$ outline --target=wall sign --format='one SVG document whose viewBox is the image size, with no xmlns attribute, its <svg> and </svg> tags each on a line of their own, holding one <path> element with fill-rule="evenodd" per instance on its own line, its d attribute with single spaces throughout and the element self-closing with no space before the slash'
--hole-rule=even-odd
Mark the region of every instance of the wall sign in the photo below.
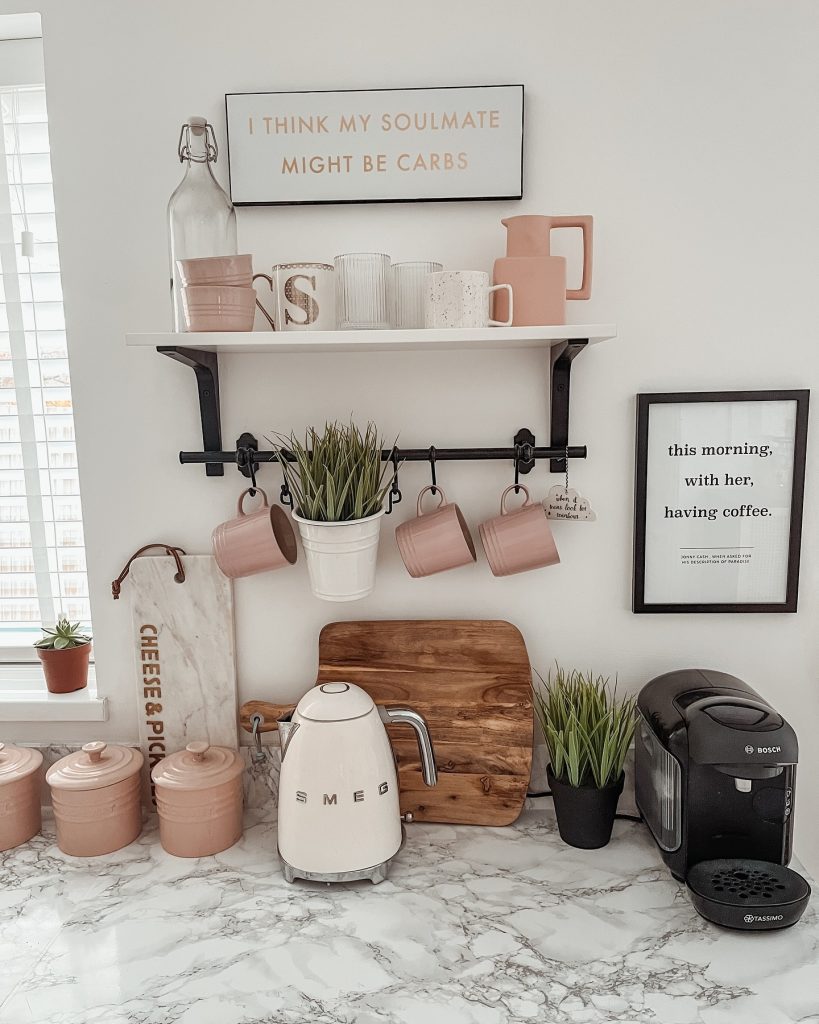
<svg viewBox="0 0 819 1024">
<path fill-rule="evenodd" d="M 797 601 L 809 390 L 638 395 L 633 612 L 796 612 Z"/>
<path fill-rule="evenodd" d="M 522 198 L 523 85 L 493 86 L 226 94 L 226 105 L 231 199 L 236 206 Z"/>
</svg>

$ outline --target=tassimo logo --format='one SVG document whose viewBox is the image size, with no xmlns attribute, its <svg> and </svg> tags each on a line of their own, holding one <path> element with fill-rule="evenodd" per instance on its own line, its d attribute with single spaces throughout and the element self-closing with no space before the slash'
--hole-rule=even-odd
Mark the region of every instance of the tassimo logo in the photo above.
<svg viewBox="0 0 819 1024">
<path fill-rule="evenodd" d="M 777 922 L 783 920 L 783 915 L 757 915 L 749 913 L 745 915 L 743 919 L 745 923 L 756 923 Z"/>
</svg>

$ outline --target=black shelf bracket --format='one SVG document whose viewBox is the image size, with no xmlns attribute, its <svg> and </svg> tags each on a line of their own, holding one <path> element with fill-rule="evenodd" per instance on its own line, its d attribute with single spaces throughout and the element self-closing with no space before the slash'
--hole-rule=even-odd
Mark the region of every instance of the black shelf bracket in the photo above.
<svg viewBox="0 0 819 1024">
<path fill-rule="evenodd" d="M 218 452 L 222 449 L 218 361 L 218 354 L 194 348 L 171 346 L 159 346 L 157 351 L 193 369 L 196 377 L 199 399 L 200 415 L 202 428 L 203 448 L 206 453 Z M 209 461 L 206 465 L 206 475 L 211 476 L 224 476 L 224 464 Z"/>
<path fill-rule="evenodd" d="M 565 450 L 569 440 L 570 379 L 572 362 L 589 344 L 588 339 L 572 339 L 553 346 L 550 353 L 551 405 L 550 411 L 551 427 L 549 448 L 536 448 L 534 435 L 524 427 L 514 437 L 514 449 L 458 449 L 438 450 L 438 458 L 460 459 L 517 457 L 519 473 L 527 474 L 534 468 L 535 459 L 549 458 L 551 473 L 565 473 L 566 465 Z M 225 463 L 236 462 L 235 452 L 222 451 L 218 362 L 218 353 L 200 349 L 178 346 L 159 346 L 156 351 L 194 369 L 197 382 L 203 442 L 203 452 L 180 452 L 180 461 L 204 464 L 208 476 L 223 476 Z M 245 476 L 250 476 L 250 458 L 255 471 L 262 462 L 275 461 L 269 453 L 257 452 L 251 455 L 258 443 L 252 435 L 242 435 L 237 442 L 237 449 L 246 451 L 249 457 L 242 463 L 243 455 L 239 456 L 240 467 Z M 428 456 L 420 450 L 410 450 L 401 453 L 401 457 L 410 461 L 420 461 Z M 586 446 L 572 446 L 569 458 L 586 458 Z"/>
<path fill-rule="evenodd" d="M 551 407 L 550 411 L 551 423 L 550 443 L 552 448 L 564 448 L 568 444 L 569 432 L 570 383 L 572 361 L 588 346 L 588 339 L 567 340 L 551 349 Z M 550 459 L 550 472 L 555 473 L 565 473 L 567 469 L 565 457 Z"/>
</svg>

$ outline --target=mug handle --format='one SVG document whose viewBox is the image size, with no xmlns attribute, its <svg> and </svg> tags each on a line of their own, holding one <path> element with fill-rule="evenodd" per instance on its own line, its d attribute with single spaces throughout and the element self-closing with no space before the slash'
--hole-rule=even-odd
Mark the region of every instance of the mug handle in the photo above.
<svg viewBox="0 0 819 1024">
<path fill-rule="evenodd" d="M 515 491 L 516 487 L 525 494 L 524 504 L 519 507 L 524 508 L 532 504 L 529 490 L 524 484 L 512 484 L 505 489 L 502 495 L 501 500 L 500 511 L 501 515 L 505 515 L 509 514 L 509 510 L 507 510 L 505 504 L 507 495 L 511 492 Z"/>
<path fill-rule="evenodd" d="M 252 488 L 248 488 L 240 494 L 237 504 L 237 516 L 245 516 L 248 514 L 243 511 L 243 501 L 246 496 L 251 493 Z M 267 494 L 263 489 L 256 487 L 256 492 L 262 495 L 264 508 L 269 506 Z"/>
<path fill-rule="evenodd" d="M 274 321 L 263 306 L 257 296 L 255 300 L 256 305 L 270 325 L 271 329 L 275 332 L 276 328 Z M 252 280 L 254 282 L 259 278 L 264 278 L 268 283 L 272 293 L 274 290 L 274 283 L 271 276 L 263 273 L 258 273 L 253 275 Z"/>
<path fill-rule="evenodd" d="M 581 288 L 577 289 L 568 289 L 566 293 L 566 299 L 589 299 L 591 295 L 593 226 L 593 216 L 557 216 L 549 218 L 550 222 L 549 232 L 555 228 L 578 228 L 582 230 L 583 252 L 583 262 Z"/>
<path fill-rule="evenodd" d="M 488 293 L 490 294 L 501 289 L 506 289 L 508 293 L 509 310 L 508 319 L 505 321 L 498 321 L 490 319 L 486 322 L 490 326 L 503 326 L 507 327 L 512 325 L 513 319 L 513 292 L 510 284 L 499 284 L 489 288 Z"/>
<path fill-rule="evenodd" d="M 431 514 L 422 512 L 422 499 L 427 492 L 433 492 L 433 487 L 430 485 L 426 485 L 421 491 L 418 496 L 417 503 L 417 517 L 419 518 L 426 514 Z M 433 511 L 436 511 L 446 503 L 446 497 L 442 488 L 436 484 L 434 490 L 438 492 L 441 496 L 439 503 Z"/>
</svg>

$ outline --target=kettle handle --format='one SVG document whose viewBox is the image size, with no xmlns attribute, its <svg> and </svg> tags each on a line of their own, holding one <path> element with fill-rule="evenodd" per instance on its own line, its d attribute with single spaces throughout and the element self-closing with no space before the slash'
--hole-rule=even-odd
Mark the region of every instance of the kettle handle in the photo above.
<svg viewBox="0 0 819 1024">
<path fill-rule="evenodd" d="M 415 732 L 419 750 L 423 779 L 427 786 L 434 786 L 437 782 L 437 772 L 434 756 L 434 751 L 426 720 L 418 713 L 408 708 L 390 708 L 378 707 L 379 715 L 384 724 L 396 723 L 409 724 Z"/>
</svg>

